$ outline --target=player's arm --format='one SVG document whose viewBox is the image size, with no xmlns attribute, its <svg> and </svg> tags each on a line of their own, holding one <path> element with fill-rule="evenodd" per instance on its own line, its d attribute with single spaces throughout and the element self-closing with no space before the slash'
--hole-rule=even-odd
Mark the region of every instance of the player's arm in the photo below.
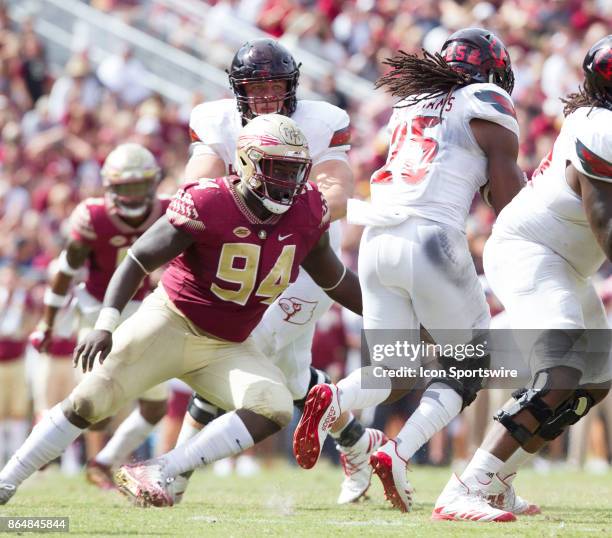
<svg viewBox="0 0 612 538">
<path fill-rule="evenodd" d="M 317 284 L 336 302 L 357 314 L 362 316 L 362 297 L 358 277 L 342 263 L 330 246 L 328 233 L 326 232 L 305 258 L 301 265 Z"/>
<path fill-rule="evenodd" d="M 58 268 L 51 278 L 49 285 L 45 291 L 43 302 L 44 306 L 42 318 L 34 331 L 30 336 L 30 341 L 34 348 L 42 352 L 46 351 L 51 340 L 55 320 L 58 312 L 64 305 L 66 301 L 66 295 L 75 274 L 84 264 L 91 251 L 91 246 L 77 239 L 71 239 L 58 258 Z"/>
<path fill-rule="evenodd" d="M 524 185 L 524 176 L 517 164 L 519 146 L 517 137 L 513 132 L 498 124 L 480 119 L 471 119 L 470 126 L 477 142 L 487 157 L 487 172 L 489 180 L 489 202 L 497 214 L 514 198 Z"/>
<path fill-rule="evenodd" d="M 112 332 L 117 325 L 121 312 L 139 288 L 145 276 L 169 262 L 180 254 L 190 246 L 194 240 L 192 235 L 173 226 L 164 215 L 136 241 L 132 247 L 128 250 L 128 254 L 114 272 L 106 291 L 102 308 L 94 330 L 75 348 L 74 357 L 75 367 L 81 359 L 83 371 L 91 371 L 96 356 L 100 353 L 100 363 L 104 360 L 112 348 Z"/>
<path fill-rule="evenodd" d="M 315 182 L 325 197 L 329 208 L 332 221 L 342 218 L 346 215 L 347 200 L 353 195 L 354 186 L 353 173 L 347 161 L 338 159 L 331 159 L 313 166 L 310 176 L 311 181 Z"/>
<path fill-rule="evenodd" d="M 568 175 L 571 182 L 571 175 L 578 180 L 579 187 L 588 221 L 598 242 L 605 254 L 608 260 L 612 260 L 612 177 L 607 181 L 594 178 L 579 172 L 571 165 L 568 168 Z"/>
<path fill-rule="evenodd" d="M 216 178 L 226 175 L 225 162 L 217 155 L 213 153 L 207 154 L 202 154 L 195 150 L 194 150 L 186 166 L 183 178 L 185 182 L 195 181 L 201 178 Z"/>
</svg>

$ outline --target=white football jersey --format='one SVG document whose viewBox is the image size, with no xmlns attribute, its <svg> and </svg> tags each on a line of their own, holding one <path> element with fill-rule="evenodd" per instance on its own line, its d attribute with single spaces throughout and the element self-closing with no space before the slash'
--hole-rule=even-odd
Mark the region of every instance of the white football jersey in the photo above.
<svg viewBox="0 0 612 538">
<path fill-rule="evenodd" d="M 612 111 L 600 108 L 580 108 L 565 118 L 560 134 L 555 142 L 552 150 L 543 160 L 530 181 L 506 208 L 500 213 L 493 232 L 500 237 L 520 237 L 546 245 L 567 260 L 581 276 L 586 278 L 596 272 L 606 258 L 591 229 L 580 197 L 568 185 L 565 174 L 568 161 L 581 173 L 602 181 L 612 182 Z"/>
<path fill-rule="evenodd" d="M 227 173 L 236 170 L 236 144 L 239 132 L 242 127 L 241 118 L 234 99 L 225 99 L 201 104 L 193 109 L 190 119 L 190 131 L 193 144 L 193 154 L 216 154 L 225 161 Z M 314 165 L 333 159 L 346 160 L 349 147 L 349 115 L 338 107 L 322 101 L 299 100 L 295 112 L 291 117 L 298 125 L 305 135 L 308 142 L 310 154 Z"/>
<path fill-rule="evenodd" d="M 371 179 L 372 204 L 379 207 L 400 206 L 408 207 L 412 214 L 464 230 L 466 218 L 476 191 L 487 183 L 487 158 L 475 139 L 470 126 L 471 119 L 480 119 L 496 123 L 513 132 L 518 138 L 519 128 L 511 98 L 501 87 L 488 84 L 472 84 L 454 91 L 448 102 L 444 105 L 444 97 L 430 99 L 408 106 L 397 105 L 389 123 L 391 139 L 387 161 L 384 167 L 375 172 Z M 444 111 L 440 120 L 440 111 L 443 105 Z"/>
</svg>

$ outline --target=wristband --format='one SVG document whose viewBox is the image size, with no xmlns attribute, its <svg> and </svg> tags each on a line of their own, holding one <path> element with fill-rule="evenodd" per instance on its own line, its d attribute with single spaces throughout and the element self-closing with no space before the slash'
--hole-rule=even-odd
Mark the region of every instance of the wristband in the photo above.
<svg viewBox="0 0 612 538">
<path fill-rule="evenodd" d="M 56 293 L 49 287 L 47 287 L 44 294 L 43 301 L 44 305 L 58 308 L 62 308 L 65 304 L 67 299 L 66 295 L 61 295 Z"/>
<path fill-rule="evenodd" d="M 103 307 L 100 312 L 95 325 L 94 330 L 102 330 L 110 332 L 113 332 L 119 323 L 120 315 L 121 315 L 119 310 L 115 308 L 111 307 Z"/>
<path fill-rule="evenodd" d="M 332 286 L 327 288 L 322 287 L 320 288 L 324 291 L 331 291 L 337 288 L 340 284 L 344 278 L 347 272 L 347 269 L 345 265 L 343 265 L 343 270 L 342 274 L 336 284 Z"/>
<path fill-rule="evenodd" d="M 57 260 L 58 264 L 57 269 L 61 272 L 65 274 L 70 276 L 74 276 L 77 272 L 79 268 L 73 268 L 68 262 L 66 249 L 60 253 L 60 254 Z"/>
</svg>

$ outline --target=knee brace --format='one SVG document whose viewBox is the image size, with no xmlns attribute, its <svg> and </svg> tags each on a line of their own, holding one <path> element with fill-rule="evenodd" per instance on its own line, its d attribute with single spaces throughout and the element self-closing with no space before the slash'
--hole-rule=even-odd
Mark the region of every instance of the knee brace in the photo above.
<svg viewBox="0 0 612 538">
<path fill-rule="evenodd" d="M 478 393 L 483 387 L 483 377 L 478 375 L 467 375 L 461 378 L 457 375 L 456 377 L 444 377 L 432 378 L 428 386 L 435 382 L 443 383 L 447 385 L 460 395 L 462 399 L 462 410 L 468 406 L 475 400 Z M 459 360 L 453 357 L 442 356 L 439 361 L 443 369 L 448 373 L 453 366 L 457 373 L 464 372 L 476 372 L 481 368 L 486 370 L 490 368 L 491 358 L 488 353 L 482 356 L 467 357 L 463 360 Z M 485 345 L 488 332 L 483 332 L 468 343 L 474 346 Z"/>
<path fill-rule="evenodd" d="M 495 414 L 494 419 L 504 426 L 515 440 L 522 446 L 526 445 L 534 436 L 538 435 L 543 425 L 551 421 L 555 415 L 555 411 L 541 398 L 550 392 L 550 373 L 546 370 L 542 370 L 536 374 L 531 388 L 520 389 L 514 392 L 512 396 L 516 401 L 507 409 L 502 408 Z M 521 424 L 517 423 L 514 419 L 523 409 L 527 410 L 534 417 L 538 424 L 534 432 L 530 432 L 526 427 Z"/>
<path fill-rule="evenodd" d="M 189 414 L 195 421 L 204 426 L 208 424 L 226 412 L 215 406 L 202 397 L 195 393 L 193 393 L 188 404 L 187 410 Z"/>
<path fill-rule="evenodd" d="M 592 395 L 586 390 L 582 389 L 578 389 L 565 403 L 558 407 L 553 416 L 549 421 L 543 424 L 538 432 L 539 436 L 547 440 L 552 440 L 559 436 L 566 428 L 574 424 L 584 417 L 596 403 Z"/>
<path fill-rule="evenodd" d="M 306 399 L 310 391 L 315 385 L 323 383 L 330 383 L 331 379 L 327 373 L 323 371 L 310 366 L 310 379 L 308 387 L 305 394 L 303 398 L 293 401 L 294 406 L 301 411 L 303 411 Z"/>
</svg>

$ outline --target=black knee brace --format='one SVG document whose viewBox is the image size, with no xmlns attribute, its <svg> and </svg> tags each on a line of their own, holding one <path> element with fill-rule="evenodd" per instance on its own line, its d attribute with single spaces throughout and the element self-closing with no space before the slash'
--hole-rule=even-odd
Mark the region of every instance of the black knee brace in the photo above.
<svg viewBox="0 0 612 538">
<path fill-rule="evenodd" d="M 293 401 L 294 406 L 303 412 L 304 405 L 309 392 L 315 385 L 323 383 L 330 383 L 331 379 L 327 373 L 323 371 L 310 366 L 310 379 L 308 387 L 305 396 L 301 399 Z"/>
<path fill-rule="evenodd" d="M 204 426 L 205 426 L 219 416 L 223 415 L 226 412 L 215 406 L 194 392 L 190 399 L 187 410 L 189 414 L 195 421 Z"/>
<path fill-rule="evenodd" d="M 436 377 L 431 379 L 428 386 L 435 382 L 443 383 L 447 385 L 460 395 L 462 399 L 462 410 L 468 406 L 475 400 L 478 393 L 483 387 L 483 377 L 478 375 L 461 377 L 460 379 L 450 376 L 450 368 L 454 367 L 456 372 L 463 371 L 469 371 L 476 372 L 481 368 L 485 370 L 490 368 L 491 356 L 487 353 L 482 356 L 467 357 L 462 360 L 451 357 L 442 356 L 439 360 L 440 366 L 448 373 L 447 377 Z M 483 331 L 480 335 L 474 338 L 469 344 L 475 346 L 486 345 L 487 332 Z"/>
<path fill-rule="evenodd" d="M 514 392 L 511 396 L 517 401 L 508 409 L 500 409 L 493 418 L 506 428 L 514 439 L 522 446 L 526 445 L 532 437 L 538 434 L 542 426 L 550 421 L 554 418 L 555 414 L 554 410 L 550 408 L 546 402 L 540 399 L 550 391 L 550 376 L 548 370 L 542 370 L 536 374 L 534 381 L 531 388 L 520 389 Z M 527 428 L 522 425 L 515 422 L 514 417 L 524 409 L 527 410 L 535 418 L 539 425 L 534 432 L 530 432 Z"/>
<path fill-rule="evenodd" d="M 538 433 L 539 436 L 547 440 L 552 440 L 559 436 L 566 428 L 574 424 L 584 417 L 595 404 L 595 400 L 587 390 L 582 389 L 578 389 L 565 403 L 558 407 L 553 416 L 549 421 L 542 425 Z"/>
</svg>

